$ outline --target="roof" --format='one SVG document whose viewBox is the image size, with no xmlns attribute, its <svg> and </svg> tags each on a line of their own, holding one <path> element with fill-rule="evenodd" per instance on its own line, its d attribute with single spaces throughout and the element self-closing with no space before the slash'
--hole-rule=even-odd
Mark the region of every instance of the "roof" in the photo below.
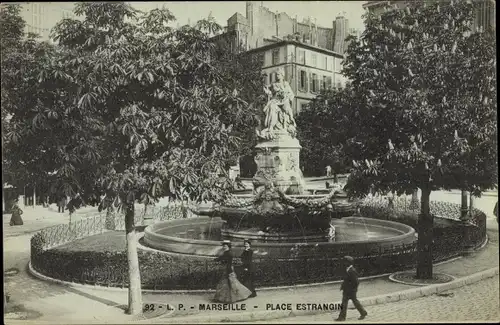
<svg viewBox="0 0 500 325">
<path fill-rule="evenodd" d="M 368 1 L 361 6 L 364 8 L 386 4 L 390 3 L 390 1 L 386 1 L 388 0 L 384 1 Z"/>
<path fill-rule="evenodd" d="M 318 47 L 313 45 L 300 42 L 293 40 L 281 40 L 283 41 L 278 41 L 271 44 L 266 45 L 246 51 L 248 53 L 253 53 L 263 51 L 274 48 L 279 47 L 286 45 L 296 45 L 296 46 L 316 51 L 325 54 L 341 58 L 344 56 L 336 52 L 323 48 Z"/>
</svg>

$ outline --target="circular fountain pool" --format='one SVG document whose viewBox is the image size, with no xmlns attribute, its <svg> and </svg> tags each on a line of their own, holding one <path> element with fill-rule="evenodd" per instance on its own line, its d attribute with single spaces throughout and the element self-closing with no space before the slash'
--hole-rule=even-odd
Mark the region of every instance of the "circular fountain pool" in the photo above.
<svg viewBox="0 0 500 325">
<path fill-rule="evenodd" d="M 232 232 L 228 238 L 228 233 L 224 231 L 224 222 L 221 218 L 201 217 L 160 222 L 149 226 L 145 229 L 143 241 L 146 246 L 166 252 L 202 256 L 215 256 L 220 254 L 220 243 L 222 239 L 231 239 L 233 243 L 233 250 L 235 254 L 240 254 L 243 247 L 243 239 L 258 235 L 253 242 L 254 255 L 264 258 L 299 258 L 303 256 L 313 256 L 332 257 L 337 256 L 343 252 L 357 252 L 363 256 L 371 252 L 381 252 L 392 247 L 415 242 L 415 230 L 409 226 L 395 222 L 375 219 L 356 217 L 349 217 L 332 221 L 335 228 L 335 239 L 329 239 L 326 233 L 321 234 L 317 232 L 305 233 L 301 236 L 295 237 L 286 237 L 286 241 L 279 242 L 279 238 L 267 238 L 257 233 L 258 229 L 248 229 Z"/>
</svg>

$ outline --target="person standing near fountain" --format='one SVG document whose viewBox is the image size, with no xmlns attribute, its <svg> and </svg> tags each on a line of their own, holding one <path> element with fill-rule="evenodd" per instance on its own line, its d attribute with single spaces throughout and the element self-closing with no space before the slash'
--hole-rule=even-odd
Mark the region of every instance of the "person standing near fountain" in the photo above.
<svg viewBox="0 0 500 325">
<path fill-rule="evenodd" d="M 343 292 L 342 297 L 341 311 L 339 316 L 335 321 L 345 321 L 347 312 L 348 301 L 351 300 L 361 316 L 357 319 L 361 320 L 365 318 L 368 314 L 361 304 L 357 298 L 357 291 L 359 283 L 357 270 L 353 267 L 354 259 L 350 256 L 345 256 L 344 258 L 348 265 L 346 269 L 344 278 L 340 289 Z"/>
<path fill-rule="evenodd" d="M 247 299 L 252 293 L 252 292 L 237 280 L 233 265 L 233 255 L 231 249 L 231 242 L 227 240 L 222 241 L 223 254 L 215 259 L 215 260 L 224 264 L 225 266 L 223 276 L 216 288 L 216 292 L 214 298 L 215 301 L 225 303 L 233 303 Z"/>
<path fill-rule="evenodd" d="M 243 270 L 241 275 L 242 283 L 253 293 L 248 297 L 257 297 L 254 285 L 254 270 L 252 258 L 253 258 L 253 251 L 251 248 L 251 243 L 248 239 L 244 239 L 244 245 L 245 249 L 241 255 L 242 265 Z"/>
</svg>

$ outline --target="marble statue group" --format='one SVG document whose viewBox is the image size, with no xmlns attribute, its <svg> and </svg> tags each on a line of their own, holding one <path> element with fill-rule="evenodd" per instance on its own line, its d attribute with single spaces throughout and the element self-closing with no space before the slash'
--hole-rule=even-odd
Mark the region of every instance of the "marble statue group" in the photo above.
<svg viewBox="0 0 500 325">
<path fill-rule="evenodd" d="M 258 136 L 266 140 L 271 140 L 277 137 L 277 133 L 290 135 L 291 137 L 295 137 L 296 133 L 296 124 L 293 115 L 292 106 L 292 102 L 294 98 L 294 94 L 288 82 L 284 78 L 284 72 L 282 69 L 278 69 L 276 73 L 276 81 L 271 84 L 264 87 L 264 91 L 267 96 L 267 102 L 263 110 L 265 114 L 264 127 L 261 131 L 258 131 Z"/>
</svg>

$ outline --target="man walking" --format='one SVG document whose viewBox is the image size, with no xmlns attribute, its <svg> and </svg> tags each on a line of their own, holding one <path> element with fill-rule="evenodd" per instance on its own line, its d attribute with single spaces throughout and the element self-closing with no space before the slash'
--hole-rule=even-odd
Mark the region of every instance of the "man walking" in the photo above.
<svg viewBox="0 0 500 325">
<path fill-rule="evenodd" d="M 344 258 L 348 265 L 346 269 L 344 277 L 343 282 L 340 289 L 343 291 L 342 298 L 341 311 L 339 316 L 335 321 L 344 321 L 346 318 L 348 304 L 349 298 L 354 304 L 354 305 L 361 315 L 358 319 L 361 320 L 365 318 L 368 314 L 361 304 L 357 298 L 357 291 L 359 283 L 357 270 L 353 267 L 354 259 L 350 256 L 345 256 Z"/>
<path fill-rule="evenodd" d="M 60 213 L 64 213 L 65 208 L 67 203 L 67 199 L 65 195 L 61 195 L 58 201 L 58 212 Z"/>
</svg>

